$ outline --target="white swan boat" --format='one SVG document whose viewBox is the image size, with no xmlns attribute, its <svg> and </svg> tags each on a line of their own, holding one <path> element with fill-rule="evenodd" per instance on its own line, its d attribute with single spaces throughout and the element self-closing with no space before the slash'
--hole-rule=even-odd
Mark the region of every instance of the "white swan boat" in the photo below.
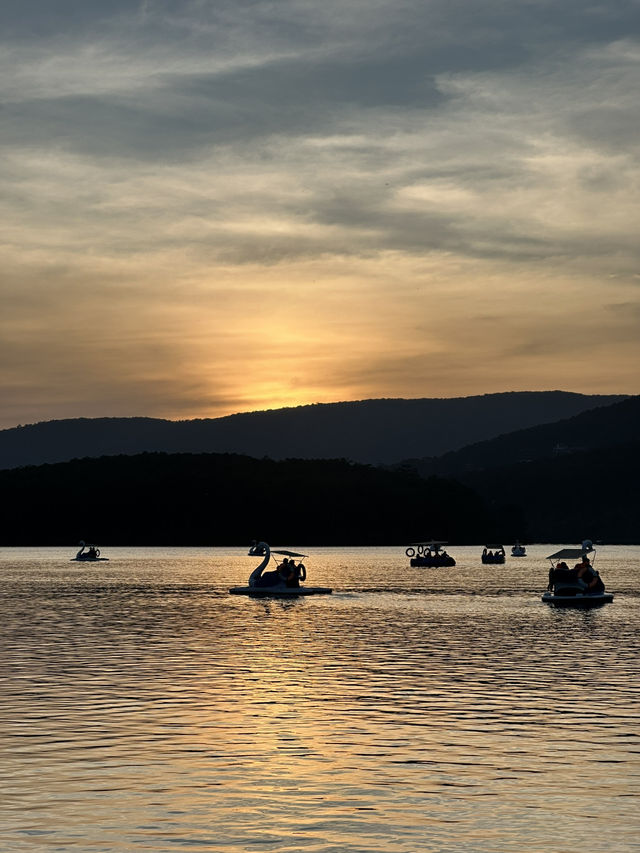
<svg viewBox="0 0 640 853">
<path fill-rule="evenodd" d="M 86 545 L 84 541 L 79 541 L 80 549 L 71 561 L 88 562 L 108 561 L 110 558 L 101 557 L 99 548 L 94 545 Z"/>
<path fill-rule="evenodd" d="M 249 556 L 263 557 L 260 564 L 254 569 L 249 578 L 248 585 L 243 587 L 234 587 L 229 589 L 230 594 L 257 597 L 273 597 L 288 598 L 332 593 L 332 589 L 327 587 L 307 586 L 302 586 L 300 582 L 306 580 L 306 568 L 301 560 L 306 559 L 306 555 L 287 550 L 272 550 L 266 542 L 254 542 L 248 552 Z M 266 571 L 272 558 L 276 566 L 274 570 Z M 280 561 L 276 557 L 283 557 Z"/>
<path fill-rule="evenodd" d="M 612 602 L 614 598 L 613 594 L 605 592 L 605 587 L 598 573 L 593 567 L 596 553 L 591 540 L 584 540 L 580 548 L 565 548 L 549 556 L 550 564 L 548 589 L 540 599 L 545 603 L 563 607 L 586 608 L 598 606 Z M 572 569 L 567 565 L 566 560 L 580 560 Z"/>
</svg>

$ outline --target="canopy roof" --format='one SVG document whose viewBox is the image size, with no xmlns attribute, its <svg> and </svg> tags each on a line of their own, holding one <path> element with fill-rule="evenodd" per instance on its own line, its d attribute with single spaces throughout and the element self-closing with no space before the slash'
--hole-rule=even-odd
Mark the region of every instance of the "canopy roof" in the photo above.
<svg viewBox="0 0 640 853">
<path fill-rule="evenodd" d="M 295 552 L 287 550 L 271 550 L 271 554 L 277 554 L 292 557 L 306 557 L 307 555 L 302 554 Z"/>
<path fill-rule="evenodd" d="M 585 555 L 594 551 L 594 549 L 592 548 L 585 550 L 581 548 L 565 548 L 547 557 L 547 559 L 578 559 Z"/>
<path fill-rule="evenodd" d="M 449 543 L 442 541 L 437 541 L 433 540 L 426 542 L 417 542 L 409 543 L 410 547 L 421 546 L 436 547 L 438 548 Z"/>
<path fill-rule="evenodd" d="M 504 546 L 501 544 L 488 544 L 484 546 L 487 549 L 496 550 L 504 550 Z"/>
</svg>

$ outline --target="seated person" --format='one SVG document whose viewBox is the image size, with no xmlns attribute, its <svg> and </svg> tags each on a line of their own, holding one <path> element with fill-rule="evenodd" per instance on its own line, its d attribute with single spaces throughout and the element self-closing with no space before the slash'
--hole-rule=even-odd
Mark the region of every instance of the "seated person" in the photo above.
<svg viewBox="0 0 640 853">
<path fill-rule="evenodd" d="M 288 576 L 286 580 L 287 587 L 299 587 L 299 568 L 292 559 L 289 564 L 290 568 Z"/>
<path fill-rule="evenodd" d="M 284 558 L 282 562 L 278 567 L 278 572 L 282 581 L 288 585 L 292 574 L 293 565 L 294 565 L 292 560 L 291 562 L 288 558 Z"/>
<path fill-rule="evenodd" d="M 291 560 L 285 560 L 281 566 L 281 573 L 286 583 L 287 587 L 300 587 L 300 579 L 306 579 L 306 570 L 303 564 L 296 565 L 293 559 Z"/>
<path fill-rule="evenodd" d="M 604 592 L 605 588 L 597 571 L 592 566 L 588 557 L 584 554 L 581 562 L 574 567 L 578 578 L 586 584 L 588 590 L 593 593 L 597 593 Z"/>
<path fill-rule="evenodd" d="M 586 590 L 586 583 L 580 578 L 576 569 L 570 569 L 566 562 L 558 562 L 554 567 L 552 566 L 549 571 L 549 580 L 548 589 L 551 590 L 556 583 L 572 583 L 580 588 L 584 587 Z"/>
</svg>

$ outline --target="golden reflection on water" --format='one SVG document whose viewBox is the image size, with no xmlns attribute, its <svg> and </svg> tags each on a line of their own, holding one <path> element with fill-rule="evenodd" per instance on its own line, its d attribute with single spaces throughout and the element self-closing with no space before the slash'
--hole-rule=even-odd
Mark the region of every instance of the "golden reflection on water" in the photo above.
<svg viewBox="0 0 640 853">
<path fill-rule="evenodd" d="M 239 599 L 226 594 L 227 587 L 245 579 L 250 565 L 232 553 L 123 551 L 111 563 L 72 572 L 61 554 L 1 553 L 0 631 L 4 652 L 0 665 L 3 784 L 0 850 L 154 850 L 382 852 L 449 851 L 622 851 L 637 849 L 640 745 L 637 666 L 640 602 L 635 589 L 639 552 L 622 551 L 602 572 L 617 597 L 612 606 L 588 613 L 555 611 L 539 603 L 547 572 L 542 557 L 486 571 L 469 548 L 453 572 L 409 571 L 393 549 L 325 550 L 316 557 L 312 581 L 337 587 L 334 596 L 290 602 Z"/>
</svg>

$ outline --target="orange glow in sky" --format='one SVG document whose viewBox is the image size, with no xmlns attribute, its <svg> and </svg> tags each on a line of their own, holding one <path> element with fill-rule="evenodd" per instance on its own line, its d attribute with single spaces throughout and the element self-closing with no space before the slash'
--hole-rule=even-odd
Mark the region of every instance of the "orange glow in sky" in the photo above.
<svg viewBox="0 0 640 853">
<path fill-rule="evenodd" d="M 88 2 L 81 22 L 44 15 L 37 33 L 17 7 L 0 64 L 5 119 L 0 129 L 3 230 L 0 330 L 1 427 L 61 417 L 145 415 L 174 418 L 204 417 L 298 404 L 378 397 L 448 397 L 511 390 L 563 389 L 588 393 L 640 393 L 640 260 L 638 253 L 640 159 L 629 117 L 638 114 L 640 54 L 623 17 L 608 29 L 582 22 L 579 40 L 560 25 L 552 38 L 544 14 L 515 1 L 508 16 L 492 16 L 490 3 L 464 31 L 444 5 L 407 2 L 400 21 L 391 3 L 376 3 L 365 23 L 355 4 L 345 3 L 336 18 L 310 6 L 284 3 L 252 18 L 211 4 L 187 4 L 179 23 L 162 3 L 115 13 Z"/>
</svg>

